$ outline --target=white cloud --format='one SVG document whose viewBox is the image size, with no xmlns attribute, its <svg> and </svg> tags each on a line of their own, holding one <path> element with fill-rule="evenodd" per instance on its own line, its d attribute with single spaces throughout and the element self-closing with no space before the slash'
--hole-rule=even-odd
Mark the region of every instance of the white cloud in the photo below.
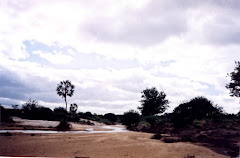
<svg viewBox="0 0 240 158">
<path fill-rule="evenodd" d="M 238 32 L 240 25 L 238 21 L 240 15 L 238 10 L 239 3 L 232 1 L 226 4 L 222 1 L 193 1 L 180 0 L 162 1 L 140 1 L 133 0 L 115 1 L 109 0 L 88 2 L 75 0 L 45 1 L 40 0 L 32 1 L 23 0 L 17 1 L 1 0 L 0 5 L 0 17 L 1 21 L 0 30 L 0 69 L 14 74 L 8 78 L 18 77 L 20 82 L 27 90 L 22 92 L 23 96 L 36 97 L 46 105 L 52 107 L 60 105 L 62 100 L 55 93 L 55 86 L 60 80 L 69 79 L 76 85 L 76 94 L 70 100 L 81 103 L 80 107 L 97 112 L 113 111 L 121 113 L 131 108 L 136 109 L 139 103 L 141 92 L 144 88 L 155 86 L 160 90 L 166 91 L 167 95 L 171 101 L 171 110 L 182 101 L 190 99 L 198 95 L 203 95 L 213 99 L 218 104 L 224 106 L 226 111 L 235 112 L 239 111 L 237 100 L 228 96 L 228 91 L 224 86 L 230 81 L 225 75 L 234 69 L 234 60 L 240 59 Z M 31 51 L 28 45 L 24 45 L 24 41 L 34 41 L 47 45 L 50 49 L 37 48 Z M 116 69 L 111 62 L 120 61 L 129 62 L 134 61 L 138 63 L 131 67 L 125 67 L 121 63 Z M 105 68 L 98 66 L 91 57 L 100 55 L 104 59 Z M 56 65 L 46 65 L 40 62 L 40 58 L 44 59 Z M 94 66 L 88 69 L 81 63 L 87 63 Z M 41 57 L 38 59 L 32 59 L 32 54 Z M 54 51 L 54 45 L 60 49 Z M 17 99 L 9 96 L 11 100 Z M 73 60 L 75 65 L 72 69 Z"/>
<path fill-rule="evenodd" d="M 73 59 L 73 57 L 68 55 L 63 54 L 62 52 L 59 52 L 55 50 L 51 53 L 48 53 L 40 51 L 35 51 L 31 53 L 39 55 L 42 58 L 54 64 L 66 64 L 70 63 Z"/>
</svg>

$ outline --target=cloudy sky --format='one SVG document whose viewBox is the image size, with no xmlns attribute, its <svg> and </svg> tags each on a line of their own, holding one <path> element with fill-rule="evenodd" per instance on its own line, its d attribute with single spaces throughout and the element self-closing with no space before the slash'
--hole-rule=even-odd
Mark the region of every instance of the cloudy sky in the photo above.
<svg viewBox="0 0 240 158">
<path fill-rule="evenodd" d="M 224 86 L 231 80 L 226 74 L 234 70 L 235 65 L 234 61 L 240 61 L 240 1 L 232 0 L 160 0 L 156 1 L 146 0 L 93 0 L 89 1 L 83 0 L 0 0 L 0 103 L 5 106 L 11 106 L 11 104 L 23 104 L 30 98 L 37 100 L 43 105 L 52 108 L 60 106 L 64 107 L 64 100 L 56 94 L 56 86 L 62 80 L 70 80 L 75 86 L 75 92 L 72 98 L 68 98 L 68 103 L 77 103 L 81 112 L 89 111 L 102 114 L 109 112 L 120 114 L 131 109 L 136 109 L 140 105 L 141 91 L 147 87 L 155 87 L 160 91 L 164 91 L 171 102 L 167 112 L 171 112 L 178 104 L 197 96 L 205 96 L 223 108 L 226 112 L 235 113 L 240 110 L 239 99 L 230 97 L 229 92 Z"/>
</svg>

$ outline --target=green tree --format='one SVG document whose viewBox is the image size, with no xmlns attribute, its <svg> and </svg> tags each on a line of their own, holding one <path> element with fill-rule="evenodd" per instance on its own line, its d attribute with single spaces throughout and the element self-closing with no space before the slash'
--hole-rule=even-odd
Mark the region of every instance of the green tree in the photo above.
<svg viewBox="0 0 240 158">
<path fill-rule="evenodd" d="M 141 111 L 142 115 L 146 116 L 160 114 L 158 113 L 163 113 L 168 107 L 169 102 L 166 98 L 166 94 L 163 92 L 158 92 L 158 90 L 154 87 L 150 88 L 147 88 L 141 92 L 142 94 L 141 106 L 137 108 Z"/>
<path fill-rule="evenodd" d="M 227 87 L 230 91 L 230 96 L 235 97 L 240 97 L 240 64 L 239 60 L 237 63 L 235 60 L 236 68 L 235 66 L 234 71 L 227 75 L 231 77 L 231 79 L 230 83 L 226 85 L 226 89 Z"/>
<path fill-rule="evenodd" d="M 64 98 L 66 106 L 66 112 L 67 110 L 67 96 L 71 97 L 72 96 L 74 92 L 74 87 L 75 89 L 74 85 L 71 84 L 71 81 L 67 80 L 66 81 L 62 81 L 57 85 L 57 89 L 56 90 L 58 95 L 61 96 L 63 97 L 61 98 Z"/>
</svg>

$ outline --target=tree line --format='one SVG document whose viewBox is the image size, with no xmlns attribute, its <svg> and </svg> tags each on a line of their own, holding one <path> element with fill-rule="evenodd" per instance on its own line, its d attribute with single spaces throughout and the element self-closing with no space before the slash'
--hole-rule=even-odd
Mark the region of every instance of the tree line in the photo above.
<svg viewBox="0 0 240 158">
<path fill-rule="evenodd" d="M 224 117 L 230 116 L 230 119 L 235 117 L 238 118 L 240 117 L 240 112 L 236 115 L 232 114 L 228 114 L 223 111 L 223 108 L 213 104 L 210 100 L 202 96 L 198 96 L 193 98 L 189 101 L 182 103 L 174 109 L 172 113 L 166 114 L 160 118 L 168 120 L 176 127 L 181 127 L 193 123 L 194 120 L 200 120 L 210 118 L 214 120 L 220 120 Z M 142 104 L 137 108 L 141 111 L 141 116 L 137 111 L 131 110 L 124 113 L 123 118 L 123 123 L 129 127 L 137 124 L 141 121 L 146 121 L 151 124 L 156 123 L 158 118 L 156 115 L 164 113 L 169 106 L 170 101 L 166 99 L 166 95 L 164 91 L 159 91 L 154 87 L 150 88 L 147 88 L 141 92 L 142 94 L 140 103 Z M 240 97 L 240 62 L 235 62 L 236 66 L 233 72 L 229 73 L 228 75 L 231 79 L 230 83 L 226 85 L 226 88 L 230 90 L 230 96 L 235 97 Z M 168 118 L 164 118 L 165 115 Z"/>
<path fill-rule="evenodd" d="M 93 113 L 89 112 L 84 113 L 80 112 L 77 113 L 78 105 L 75 103 L 70 104 L 69 112 L 68 109 L 67 97 L 72 97 L 75 90 L 75 86 L 69 80 L 61 81 L 57 86 L 56 90 L 57 94 L 63 98 L 65 103 L 66 108 L 58 107 L 53 110 L 49 108 L 39 105 L 38 101 L 29 99 L 29 101 L 22 105 L 20 110 L 18 105 L 13 105 L 13 110 L 2 110 L 5 109 L 1 106 L 1 111 L 9 111 L 10 115 L 18 116 L 24 118 L 31 119 L 54 120 L 59 120 L 78 121 L 83 118 L 106 123 L 107 124 L 113 124 L 117 122 L 121 122 L 125 125 L 130 126 L 136 124 L 145 118 L 151 125 L 156 121 L 156 115 L 158 118 L 158 115 L 164 113 L 169 106 L 170 101 L 166 97 L 166 93 L 162 91 L 159 92 L 155 87 L 147 88 L 141 92 L 142 94 L 140 102 L 141 104 L 138 108 L 141 114 L 134 110 L 130 110 L 126 112 L 122 115 L 117 115 L 110 113 L 103 115 L 91 114 Z M 214 117 L 215 119 L 219 116 L 225 114 L 222 108 L 214 105 L 211 101 L 206 98 L 202 96 L 199 96 L 181 104 L 174 109 L 172 113 L 163 115 L 168 116 L 168 120 L 176 126 L 182 126 L 191 123 L 195 120 L 200 120 L 204 118 Z M 227 75 L 231 77 L 231 82 L 225 86 L 230 90 L 230 96 L 236 97 L 240 97 L 240 62 L 236 62 L 236 66 L 233 72 L 232 72 Z M 2 120 L 10 120 L 2 118 L 9 115 L 2 114 L 1 117 Z"/>
</svg>

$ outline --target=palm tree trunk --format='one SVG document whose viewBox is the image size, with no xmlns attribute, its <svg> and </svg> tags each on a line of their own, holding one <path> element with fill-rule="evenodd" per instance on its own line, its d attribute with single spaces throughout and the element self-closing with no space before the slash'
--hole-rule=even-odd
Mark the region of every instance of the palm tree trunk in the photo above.
<svg viewBox="0 0 240 158">
<path fill-rule="evenodd" d="M 67 112 L 67 105 L 66 96 L 65 98 L 66 110 Z"/>
</svg>

